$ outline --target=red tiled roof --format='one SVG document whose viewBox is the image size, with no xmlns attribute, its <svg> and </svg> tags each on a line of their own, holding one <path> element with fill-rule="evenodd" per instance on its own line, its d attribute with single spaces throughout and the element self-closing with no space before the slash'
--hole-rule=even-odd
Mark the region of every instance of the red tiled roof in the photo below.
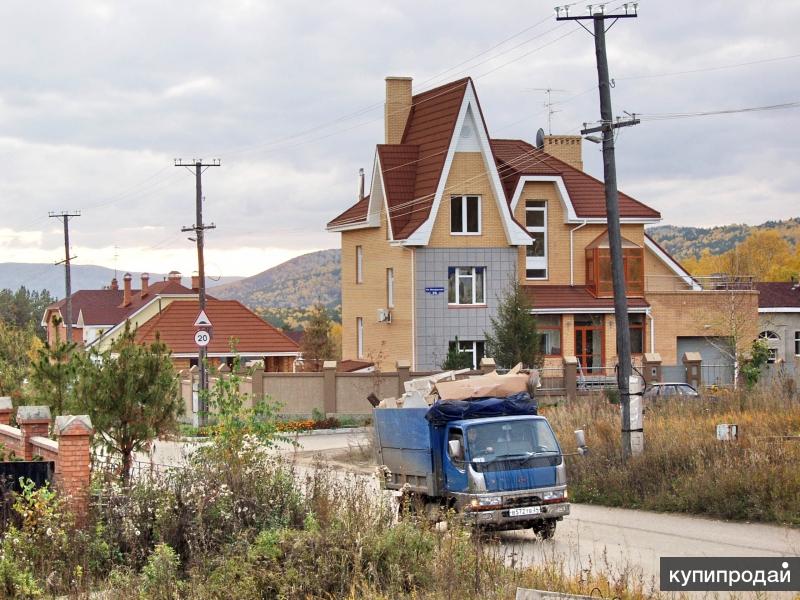
<svg viewBox="0 0 800 600">
<path fill-rule="evenodd" d="M 369 195 L 363 198 L 347 209 L 328 223 L 328 227 L 332 227 L 350 225 L 366 220 L 369 206 Z"/>
<path fill-rule="evenodd" d="M 800 313 L 800 284 L 793 282 L 756 282 L 756 288 L 759 292 L 759 308 L 797 308 Z"/>
<path fill-rule="evenodd" d="M 92 326 L 107 325 L 117 325 L 158 295 L 171 294 L 190 294 L 197 293 L 175 281 L 168 280 L 150 284 L 147 294 L 141 296 L 141 289 L 131 289 L 131 303 L 125 307 L 121 306 L 124 293 L 122 289 L 80 290 L 72 294 L 72 305 L 73 325 L 77 324 L 82 313 L 84 325 Z M 57 310 L 62 311 L 62 317 L 66 316 L 62 310 L 66 303 L 66 298 L 48 306 L 46 310 Z"/>
<path fill-rule="evenodd" d="M 231 353 L 231 338 L 236 340 L 236 351 L 242 354 L 257 355 L 278 352 L 299 352 L 298 344 L 237 301 L 209 299 L 206 306 L 206 313 L 213 326 L 213 338 L 207 347 L 208 353 Z M 156 334 L 176 354 L 197 352 L 198 348 L 194 341 L 194 336 L 197 328 L 193 325 L 199 313 L 199 302 L 192 300 L 176 300 L 171 303 L 157 316 L 149 320 L 138 329 L 136 338 L 139 343 L 150 343 L 156 340 Z"/>
<path fill-rule="evenodd" d="M 580 286 L 558 285 L 524 285 L 523 288 L 534 309 L 613 309 L 614 305 L 613 298 L 596 298 L 584 287 Z M 650 305 L 642 298 L 628 298 L 628 309 L 646 308 Z"/>
<path fill-rule="evenodd" d="M 371 367 L 375 364 L 375 363 L 361 360 L 346 359 L 338 362 L 337 367 L 337 372 L 354 372 Z"/>
<path fill-rule="evenodd" d="M 412 97 L 412 106 L 401 143 L 418 145 L 419 158 L 416 164 L 416 178 L 413 197 L 415 204 L 407 210 L 400 210 L 397 215 L 392 215 L 393 231 L 396 239 L 406 239 L 428 218 L 437 186 L 440 179 L 460 109 L 470 78 L 463 78 Z M 387 197 L 390 209 L 397 204 L 394 199 Z"/>
<path fill-rule="evenodd" d="M 581 218 L 602 218 L 606 217 L 604 189 L 604 184 L 586 173 L 552 156 L 522 140 L 495 140 L 491 144 L 508 202 L 510 202 L 520 177 L 524 175 L 561 175 L 577 216 Z M 627 195 L 619 191 L 620 216 L 624 218 L 660 218 L 660 213 Z"/>
<path fill-rule="evenodd" d="M 385 194 L 391 217 L 392 230 L 395 239 L 406 239 L 426 221 L 430 213 L 458 116 L 470 78 L 464 78 L 413 96 L 412 104 L 401 144 L 379 145 L 377 150 L 386 189 Z M 490 141 L 507 202 L 511 201 L 517 183 L 522 175 L 558 175 L 562 177 L 578 218 L 602 218 L 606 217 L 604 187 L 602 182 L 522 140 L 497 139 Z M 620 192 L 619 197 L 620 213 L 623 218 L 660 218 L 659 212 Z M 327 226 L 332 227 L 363 222 L 367 217 L 368 204 L 362 200 L 331 221 Z M 479 126 L 486 127 L 478 101 Z"/>
<path fill-rule="evenodd" d="M 379 145 L 377 149 L 381 165 L 387 203 L 390 212 L 392 229 L 395 239 L 405 239 L 415 231 L 428 217 L 466 89 L 470 79 L 464 78 L 416 95 L 412 97 L 412 106 L 406 125 L 401 144 Z M 367 206 L 358 202 L 327 224 L 329 228 L 367 219 Z"/>
</svg>

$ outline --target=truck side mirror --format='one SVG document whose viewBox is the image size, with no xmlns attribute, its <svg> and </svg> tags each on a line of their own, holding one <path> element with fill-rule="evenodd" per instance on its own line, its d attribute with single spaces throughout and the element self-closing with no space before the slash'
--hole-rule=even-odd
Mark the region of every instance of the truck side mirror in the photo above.
<svg viewBox="0 0 800 600">
<path fill-rule="evenodd" d="M 461 460 L 463 459 L 463 449 L 461 443 L 461 441 L 457 439 L 453 439 L 448 442 L 448 447 L 450 454 L 454 459 Z"/>
<path fill-rule="evenodd" d="M 576 444 L 578 448 L 578 453 L 585 456 L 589 451 L 588 447 L 586 446 L 585 433 L 583 430 L 575 430 L 574 432 Z"/>
</svg>

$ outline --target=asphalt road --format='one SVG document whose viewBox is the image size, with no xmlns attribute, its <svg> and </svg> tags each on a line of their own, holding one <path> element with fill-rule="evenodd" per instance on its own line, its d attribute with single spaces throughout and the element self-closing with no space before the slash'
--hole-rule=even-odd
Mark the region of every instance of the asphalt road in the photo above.
<svg viewBox="0 0 800 600">
<path fill-rule="evenodd" d="M 594 566 L 615 574 L 625 574 L 657 585 L 660 556 L 759 556 L 800 555 L 800 530 L 772 525 L 721 521 L 698 517 L 587 505 L 572 504 L 572 514 L 559 523 L 554 540 L 540 541 L 529 531 L 502 532 L 487 542 L 487 550 L 497 552 L 515 564 L 526 565 L 557 561 L 563 564 L 565 570 L 574 573 Z M 323 453 L 364 444 L 366 437 L 365 433 L 349 434 L 306 435 L 297 437 L 298 447 L 284 446 L 281 450 L 288 455 L 296 454 L 306 459 L 317 452 Z M 173 465 L 188 451 L 185 443 L 160 442 L 157 446 L 154 461 Z M 364 474 L 366 485 L 375 485 L 375 479 Z"/>
</svg>

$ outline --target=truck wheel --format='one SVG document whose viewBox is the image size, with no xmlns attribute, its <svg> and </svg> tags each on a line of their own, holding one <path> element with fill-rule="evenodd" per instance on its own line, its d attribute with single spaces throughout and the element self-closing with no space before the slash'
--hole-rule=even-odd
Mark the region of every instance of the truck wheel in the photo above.
<svg viewBox="0 0 800 600">
<path fill-rule="evenodd" d="M 534 528 L 534 532 L 543 540 L 548 540 L 553 538 L 555 534 L 557 521 L 555 520 L 546 520 L 540 525 Z"/>
</svg>

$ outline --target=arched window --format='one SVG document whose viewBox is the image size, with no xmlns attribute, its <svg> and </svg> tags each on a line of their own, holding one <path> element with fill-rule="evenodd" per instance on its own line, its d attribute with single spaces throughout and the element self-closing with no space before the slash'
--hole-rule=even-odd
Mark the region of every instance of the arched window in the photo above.
<svg viewBox="0 0 800 600">
<path fill-rule="evenodd" d="M 773 331 L 765 330 L 758 335 L 758 338 L 766 343 L 768 347 L 769 353 L 768 363 L 775 363 L 778 358 L 778 343 L 780 340 L 780 336 Z"/>
</svg>

